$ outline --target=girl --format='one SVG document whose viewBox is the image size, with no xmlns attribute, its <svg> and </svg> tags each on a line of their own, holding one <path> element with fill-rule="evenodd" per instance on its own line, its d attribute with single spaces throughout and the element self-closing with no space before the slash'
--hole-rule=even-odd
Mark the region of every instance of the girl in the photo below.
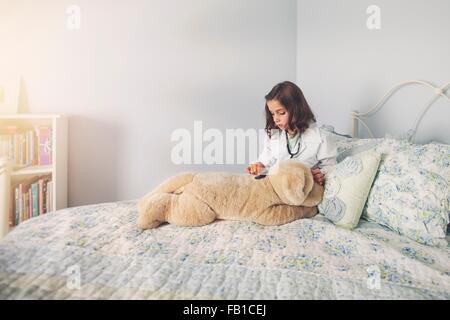
<svg viewBox="0 0 450 320">
<path fill-rule="evenodd" d="M 251 174 L 258 175 L 265 174 L 269 168 L 279 160 L 294 158 L 310 167 L 316 182 L 323 185 L 324 181 L 324 173 L 327 166 L 335 164 L 337 152 L 334 144 L 317 126 L 315 117 L 310 108 L 300 88 L 292 82 L 286 81 L 276 85 L 265 97 L 266 102 L 265 106 L 266 120 L 266 124 L 265 129 L 267 134 L 263 151 L 256 162 L 247 167 L 246 171 Z"/>
</svg>

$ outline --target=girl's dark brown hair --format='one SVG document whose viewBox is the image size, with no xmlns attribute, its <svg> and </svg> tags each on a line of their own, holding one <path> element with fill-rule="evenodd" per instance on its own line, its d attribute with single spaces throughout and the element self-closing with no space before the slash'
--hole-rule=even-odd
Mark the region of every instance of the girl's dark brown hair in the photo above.
<svg viewBox="0 0 450 320">
<path fill-rule="evenodd" d="M 274 86 L 270 92 L 265 97 L 266 102 L 265 104 L 266 124 L 265 129 L 269 137 L 271 137 L 271 130 L 278 128 L 275 124 L 269 108 L 268 109 L 267 101 L 276 100 L 285 107 L 289 114 L 289 130 L 296 130 L 301 134 L 308 128 L 311 122 L 316 122 L 316 119 L 307 102 L 300 88 L 295 84 L 289 81 L 284 81 Z"/>
</svg>

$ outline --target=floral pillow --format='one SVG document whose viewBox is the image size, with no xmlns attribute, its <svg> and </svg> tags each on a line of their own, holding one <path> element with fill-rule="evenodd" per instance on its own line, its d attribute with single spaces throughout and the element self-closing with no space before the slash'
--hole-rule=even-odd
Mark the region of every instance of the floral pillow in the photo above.
<svg viewBox="0 0 450 320">
<path fill-rule="evenodd" d="M 366 151 L 354 156 L 349 156 L 329 170 L 326 177 L 324 194 L 322 202 L 318 206 L 319 212 L 329 219 L 335 224 L 348 229 L 352 229 L 356 227 L 359 221 L 366 201 L 380 161 L 380 155 L 373 151 Z"/>
<path fill-rule="evenodd" d="M 366 206 L 363 212 L 363 218 L 379 223 L 421 243 L 436 246 L 447 246 L 446 235 L 447 224 L 449 223 L 450 199 L 450 146 L 442 144 L 415 145 L 404 140 L 385 139 L 373 149 L 383 154 L 379 167 L 378 173 L 368 197 Z"/>
</svg>

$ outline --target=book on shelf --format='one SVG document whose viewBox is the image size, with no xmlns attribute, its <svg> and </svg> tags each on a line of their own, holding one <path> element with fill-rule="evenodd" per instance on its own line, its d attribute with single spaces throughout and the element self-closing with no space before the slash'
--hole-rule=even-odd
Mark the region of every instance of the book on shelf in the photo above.
<svg viewBox="0 0 450 320">
<path fill-rule="evenodd" d="M 43 166 L 52 164 L 52 128 L 48 126 L 37 125 L 30 128 L 22 129 L 16 126 L 6 126 L 2 131 L 0 135 L 0 157 L 6 157 L 13 161 L 17 166 L 35 166 L 39 165 Z"/>
<path fill-rule="evenodd" d="M 14 205 L 15 203 L 15 190 L 12 190 L 12 192 L 10 192 L 10 199 L 9 204 L 10 202 L 10 208 L 9 225 L 12 226 L 14 225 L 14 222 L 16 218 L 15 215 Z"/>
<path fill-rule="evenodd" d="M 12 205 L 10 209 L 10 226 L 15 226 L 28 219 L 39 216 L 48 212 L 53 211 L 52 201 L 52 197 L 51 193 L 53 184 L 50 176 L 37 176 L 16 183 L 12 186 L 11 193 Z"/>
<path fill-rule="evenodd" d="M 52 152 L 51 154 L 52 149 L 51 140 L 51 128 L 47 127 L 39 127 L 41 128 L 37 129 L 37 133 L 39 144 L 39 165 L 49 165 L 51 164 Z"/>
<path fill-rule="evenodd" d="M 37 183 L 33 183 L 31 186 L 30 200 L 31 202 L 30 207 L 31 217 L 35 217 L 39 215 L 39 197 L 38 199 L 39 191 L 39 184 Z"/>
</svg>

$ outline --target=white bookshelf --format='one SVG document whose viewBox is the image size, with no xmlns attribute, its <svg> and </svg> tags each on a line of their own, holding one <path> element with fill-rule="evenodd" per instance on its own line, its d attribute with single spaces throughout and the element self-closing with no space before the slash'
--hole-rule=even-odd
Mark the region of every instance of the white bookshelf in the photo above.
<svg viewBox="0 0 450 320">
<path fill-rule="evenodd" d="M 8 126 L 16 126 L 19 130 L 24 129 L 32 129 L 37 125 L 51 127 L 52 131 L 52 158 L 51 165 L 41 166 L 19 166 L 10 162 L 0 170 L 0 185 L 3 181 L 3 186 L 0 186 L 0 204 L 0 234 L 0 238 L 10 231 L 9 224 L 9 214 L 11 206 L 10 199 L 10 194 L 12 186 L 35 176 L 50 175 L 53 183 L 52 196 L 52 206 L 53 210 L 59 210 L 67 207 L 68 179 L 68 118 L 62 115 L 52 114 L 0 114 L 0 134 L 3 134 Z"/>
</svg>

